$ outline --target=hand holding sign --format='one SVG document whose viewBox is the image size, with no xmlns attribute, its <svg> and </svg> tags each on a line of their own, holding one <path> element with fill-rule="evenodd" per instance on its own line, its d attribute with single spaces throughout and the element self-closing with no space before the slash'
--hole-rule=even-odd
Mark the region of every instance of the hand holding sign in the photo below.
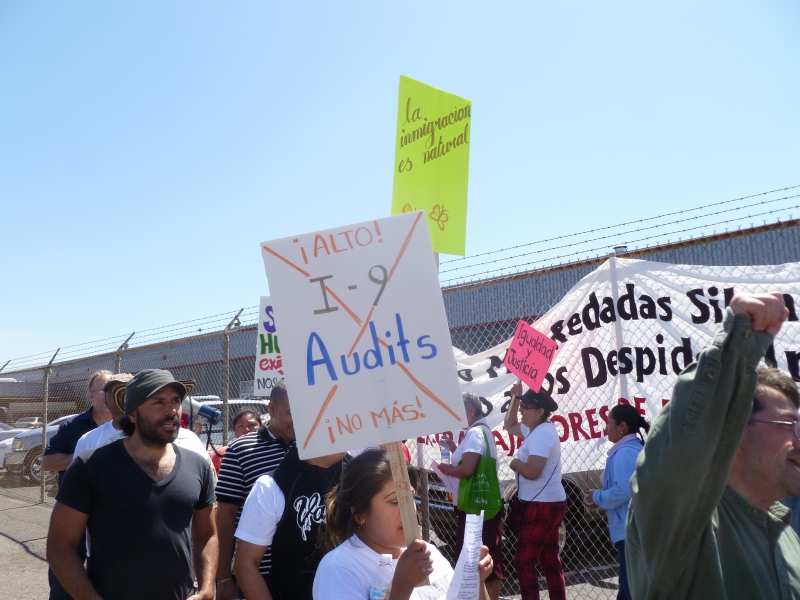
<svg viewBox="0 0 800 600">
<path fill-rule="evenodd" d="M 508 370 L 515 374 L 535 392 L 539 391 L 552 361 L 557 347 L 557 343 L 535 329 L 522 320 L 520 320 L 510 346 L 505 357 L 504 364 Z"/>
<path fill-rule="evenodd" d="M 306 459 L 351 449 L 387 443 L 407 544 L 411 547 L 419 533 L 413 496 L 398 440 L 464 427 L 466 421 L 429 234 L 421 211 L 375 221 L 262 243 L 262 251 L 276 313 L 280 318 L 282 356 L 300 457 Z"/>
</svg>

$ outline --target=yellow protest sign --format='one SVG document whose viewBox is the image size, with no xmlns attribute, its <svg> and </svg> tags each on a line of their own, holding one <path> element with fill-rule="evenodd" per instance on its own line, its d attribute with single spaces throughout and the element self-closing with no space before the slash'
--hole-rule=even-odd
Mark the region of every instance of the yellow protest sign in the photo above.
<svg viewBox="0 0 800 600">
<path fill-rule="evenodd" d="M 425 211 L 426 220 L 435 252 L 459 255 L 465 254 L 471 106 L 471 101 L 437 89 L 402 75 L 400 79 L 392 206 L 391 215 L 420 210 Z"/>
</svg>

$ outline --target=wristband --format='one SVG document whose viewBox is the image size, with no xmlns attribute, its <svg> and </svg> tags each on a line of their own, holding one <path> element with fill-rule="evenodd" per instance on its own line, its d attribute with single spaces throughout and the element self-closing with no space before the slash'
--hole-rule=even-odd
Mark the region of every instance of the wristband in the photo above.
<svg viewBox="0 0 800 600">
<path fill-rule="evenodd" d="M 226 578 L 216 582 L 217 587 L 218 586 L 229 581 L 233 581 L 233 578 L 231 577 L 227 577 L 229 578 Z"/>
</svg>

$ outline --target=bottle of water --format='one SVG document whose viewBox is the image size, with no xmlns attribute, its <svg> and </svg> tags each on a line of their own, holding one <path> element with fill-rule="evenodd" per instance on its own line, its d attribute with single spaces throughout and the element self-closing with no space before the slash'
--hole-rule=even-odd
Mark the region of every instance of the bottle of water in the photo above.
<svg viewBox="0 0 800 600">
<path fill-rule="evenodd" d="M 451 464 L 451 454 L 449 446 L 445 441 L 440 445 L 441 464 Z"/>
<path fill-rule="evenodd" d="M 370 587 L 369 600 L 384 600 L 388 594 L 389 587 L 393 577 L 392 558 L 392 554 L 381 554 L 379 558 L 379 564 L 373 576 L 373 582 Z"/>
</svg>

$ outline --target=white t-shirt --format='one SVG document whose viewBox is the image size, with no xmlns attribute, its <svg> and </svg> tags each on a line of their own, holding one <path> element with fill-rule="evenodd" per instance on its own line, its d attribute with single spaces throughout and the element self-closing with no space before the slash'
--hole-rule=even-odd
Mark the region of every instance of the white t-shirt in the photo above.
<svg viewBox="0 0 800 600">
<path fill-rule="evenodd" d="M 561 481 L 560 442 L 554 423 L 548 422 L 541 424 L 532 431 L 526 426 L 520 423 L 521 431 L 525 438 L 517 453 L 517 457 L 521 462 L 526 463 L 529 456 L 547 457 L 547 461 L 540 477 L 534 480 L 530 480 L 518 474 L 517 478 L 519 498 L 526 501 L 535 500 L 539 502 L 557 502 L 566 500 L 566 494 Z"/>
<path fill-rule="evenodd" d="M 364 600 L 368 598 L 373 576 L 378 567 L 380 555 L 363 543 L 357 536 L 352 537 L 324 556 L 317 570 L 313 586 L 313 600 Z M 411 595 L 409 600 L 443 600 L 446 596 L 453 574 L 453 569 L 448 561 L 433 544 L 428 544 L 433 562 L 433 572 L 429 577 L 430 585 L 415 589 Z M 392 569 L 396 568 L 398 558 L 392 561 Z"/>
<path fill-rule="evenodd" d="M 245 502 L 235 534 L 235 538 L 260 546 L 271 546 L 273 538 L 285 507 L 285 497 L 279 486 L 270 475 L 265 474 L 255 482 Z"/>
<path fill-rule="evenodd" d="M 84 434 L 77 442 L 73 455 L 73 459 L 83 452 L 104 445 L 108 439 L 117 434 L 120 430 L 115 429 L 111 420 L 102 425 Z"/>
<path fill-rule="evenodd" d="M 456 449 L 452 454 L 451 461 L 451 465 L 457 465 L 465 452 L 470 452 L 479 454 L 485 457 L 486 447 L 486 441 L 487 439 L 491 458 L 497 458 L 497 450 L 493 435 L 486 422 L 485 417 L 474 423 L 472 427 L 468 429 L 463 439 Z M 452 491 L 453 499 L 453 505 L 456 506 L 458 502 L 458 491 L 457 487 Z"/>
</svg>

